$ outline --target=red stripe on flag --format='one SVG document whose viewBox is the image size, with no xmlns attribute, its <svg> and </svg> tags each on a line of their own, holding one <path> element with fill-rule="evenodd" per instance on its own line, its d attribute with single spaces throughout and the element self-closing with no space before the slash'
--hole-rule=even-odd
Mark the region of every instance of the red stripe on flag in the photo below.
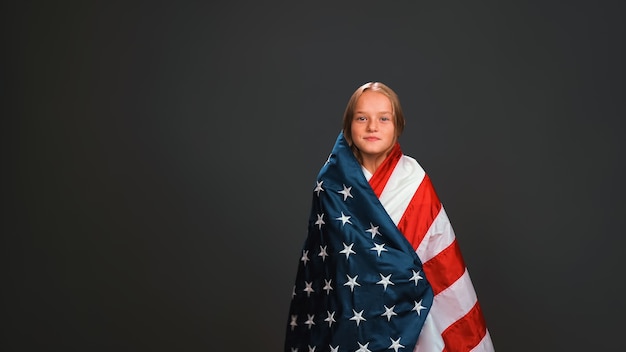
<svg viewBox="0 0 626 352">
<path fill-rule="evenodd" d="M 477 301 L 473 308 L 464 316 L 445 329 L 442 335 L 445 345 L 443 352 L 456 352 L 469 351 L 479 344 L 486 334 L 486 323 L 478 302 Z"/>
<path fill-rule="evenodd" d="M 436 295 L 447 288 L 459 279 L 466 272 L 466 267 L 459 248 L 458 243 L 455 238 L 452 243 L 446 248 L 440 252 L 434 257 L 423 264 L 423 268 L 427 278 L 433 289 L 434 294 Z"/>
<path fill-rule="evenodd" d="M 442 206 L 432 184 L 427 174 L 424 178 L 413 196 L 402 217 L 398 224 L 398 228 L 412 245 L 414 250 L 416 250 L 426 234 L 440 210 Z"/>
<path fill-rule="evenodd" d="M 396 143 L 390 153 L 383 162 L 377 169 L 368 182 L 379 199 L 391 175 L 397 164 L 402 156 L 402 152 L 399 143 Z"/>
</svg>

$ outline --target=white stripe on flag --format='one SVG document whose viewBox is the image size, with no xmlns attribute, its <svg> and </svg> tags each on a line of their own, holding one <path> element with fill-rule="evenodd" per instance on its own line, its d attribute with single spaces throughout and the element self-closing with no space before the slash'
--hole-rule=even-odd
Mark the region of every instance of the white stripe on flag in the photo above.
<svg viewBox="0 0 626 352">
<path fill-rule="evenodd" d="M 421 331 L 416 345 L 413 352 L 439 352 L 443 350 L 445 345 L 439 329 L 437 328 L 436 324 L 433 320 L 432 314 L 429 314 L 426 318 L 425 322 Z"/>
<path fill-rule="evenodd" d="M 415 159 L 404 155 L 399 160 L 379 198 L 393 221 L 397 226 L 407 207 L 425 176 L 425 172 Z"/>
<path fill-rule="evenodd" d="M 434 257 L 451 244 L 452 244 L 455 238 L 455 235 L 443 206 L 442 207 L 428 230 L 424 238 L 417 248 L 416 252 L 423 264 Z"/>
<path fill-rule="evenodd" d="M 477 301 L 477 298 L 470 279 L 467 268 L 464 273 L 459 279 L 446 289 L 435 296 L 431 310 L 426 320 L 421 332 L 414 352 L 439 352 L 443 350 L 444 344 L 442 337 L 443 331 L 470 311 Z M 491 342 L 483 340 L 480 345 L 485 345 Z M 491 351 L 488 347 L 485 351 Z"/>
<path fill-rule="evenodd" d="M 437 323 L 436 325 L 442 329 L 439 333 L 441 333 L 449 326 L 464 316 L 473 308 L 477 301 L 477 298 L 467 268 L 464 273 L 460 278 L 447 288 L 435 296 L 431 312 Z"/>
</svg>

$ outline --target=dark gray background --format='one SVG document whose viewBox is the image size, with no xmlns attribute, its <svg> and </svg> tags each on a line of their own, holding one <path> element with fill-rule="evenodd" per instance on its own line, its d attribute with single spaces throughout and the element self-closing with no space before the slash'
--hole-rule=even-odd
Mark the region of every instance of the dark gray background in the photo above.
<svg viewBox="0 0 626 352">
<path fill-rule="evenodd" d="M 6 3 L 2 5 L 2 108 L 3 208 L 2 221 L 3 311 L 2 350 L 138 351 L 281 351 L 289 299 L 306 225 L 315 177 L 339 133 L 341 116 L 351 92 L 364 82 L 375 80 L 388 84 L 399 94 L 409 123 L 401 141 L 404 152 L 418 159 L 430 175 L 453 223 L 497 351 L 593 351 L 622 349 L 625 284 L 623 277 L 625 211 L 624 190 L 625 44 L 624 11 L 620 1 L 492 1 L 284 2 L 234 2 Z"/>
</svg>

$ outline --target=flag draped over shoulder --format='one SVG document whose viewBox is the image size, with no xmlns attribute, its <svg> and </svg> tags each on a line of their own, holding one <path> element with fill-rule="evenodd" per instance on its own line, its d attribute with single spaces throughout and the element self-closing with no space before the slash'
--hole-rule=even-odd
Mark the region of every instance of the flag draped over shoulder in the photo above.
<svg viewBox="0 0 626 352">
<path fill-rule="evenodd" d="M 494 351 L 470 278 L 448 219 L 427 175 L 415 160 L 402 154 L 398 143 L 373 176 L 369 175 L 356 159 L 341 132 L 331 153 L 319 173 L 314 190 L 307 237 L 301 252 L 289 313 L 285 342 L 285 352 L 348 351 L 352 352 L 401 351 Z"/>
</svg>

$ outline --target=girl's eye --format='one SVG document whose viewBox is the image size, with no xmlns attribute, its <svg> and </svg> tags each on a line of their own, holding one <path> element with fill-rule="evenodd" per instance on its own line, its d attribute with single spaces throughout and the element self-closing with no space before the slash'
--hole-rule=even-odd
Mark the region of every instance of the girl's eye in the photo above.
<svg viewBox="0 0 626 352">
<path fill-rule="evenodd" d="M 391 119 L 388 117 L 381 117 L 381 120 L 384 121 L 388 121 Z"/>
<path fill-rule="evenodd" d="M 364 121 L 367 119 L 365 118 L 366 117 L 361 116 L 357 117 L 357 120 L 360 121 Z"/>
</svg>

